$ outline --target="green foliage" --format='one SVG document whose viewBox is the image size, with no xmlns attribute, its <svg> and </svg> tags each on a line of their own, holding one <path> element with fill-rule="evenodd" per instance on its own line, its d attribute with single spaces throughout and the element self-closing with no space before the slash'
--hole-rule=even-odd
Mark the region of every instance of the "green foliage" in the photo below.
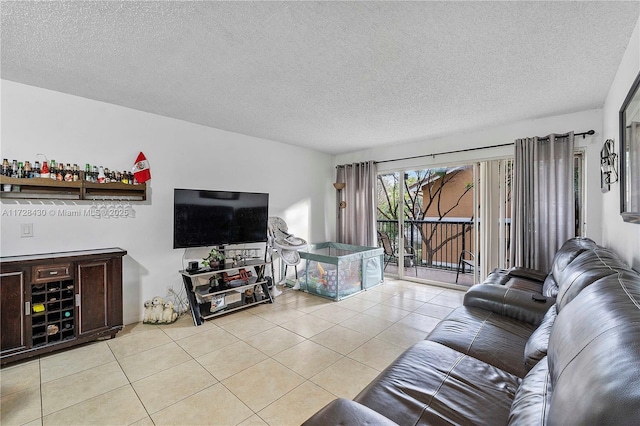
<svg viewBox="0 0 640 426">
<path fill-rule="evenodd" d="M 202 264 L 206 267 L 210 266 L 211 261 L 212 262 L 219 261 L 223 261 L 225 258 L 223 253 L 217 249 L 216 248 L 212 248 L 209 253 L 207 257 L 203 258 L 203 260 Z"/>
</svg>

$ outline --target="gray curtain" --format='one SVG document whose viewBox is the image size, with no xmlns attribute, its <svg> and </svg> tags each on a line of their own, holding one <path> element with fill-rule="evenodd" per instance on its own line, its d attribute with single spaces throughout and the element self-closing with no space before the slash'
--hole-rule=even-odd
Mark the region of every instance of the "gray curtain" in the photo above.
<svg viewBox="0 0 640 426">
<path fill-rule="evenodd" d="M 546 138 L 533 138 L 519 139 L 515 140 L 515 162 L 512 186 L 512 219 L 510 241 L 510 265 L 548 271 L 556 252 L 566 240 L 575 236 L 574 151 L 574 133 L 563 135 L 551 135 Z"/>
<path fill-rule="evenodd" d="M 346 207 L 341 210 L 338 205 L 337 242 L 363 246 L 377 247 L 376 226 L 375 194 L 377 170 L 377 165 L 372 161 L 338 166 L 336 181 L 345 183 L 345 188 L 339 194 L 346 203 Z"/>
</svg>

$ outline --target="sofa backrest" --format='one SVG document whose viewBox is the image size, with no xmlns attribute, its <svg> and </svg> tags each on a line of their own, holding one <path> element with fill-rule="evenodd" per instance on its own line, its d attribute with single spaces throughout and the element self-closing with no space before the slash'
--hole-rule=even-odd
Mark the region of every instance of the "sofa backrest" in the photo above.
<svg viewBox="0 0 640 426">
<path fill-rule="evenodd" d="M 597 247 L 596 243 L 592 240 L 588 238 L 575 237 L 566 241 L 556 253 L 550 270 L 543 284 L 543 294 L 548 297 L 556 297 L 558 292 L 558 275 L 562 273 L 568 265 L 574 261 L 578 256 L 586 251 Z"/>
<path fill-rule="evenodd" d="M 594 248 L 584 251 L 577 256 L 563 269 L 557 272 L 555 276 L 558 287 L 558 293 L 556 297 L 556 306 L 558 313 L 582 291 L 588 286 L 600 279 L 608 276 L 615 275 L 620 271 L 625 270 L 632 270 L 626 265 L 625 265 L 615 253 L 608 249 L 596 246 Z"/>
<path fill-rule="evenodd" d="M 547 355 L 534 366 L 524 378 L 517 391 L 511 407 L 509 425 L 533 424 L 547 425 L 637 425 L 640 414 L 640 274 L 630 270 L 619 270 L 614 274 L 598 279 L 580 292 L 557 316 L 551 330 Z"/>
<path fill-rule="evenodd" d="M 595 281 L 581 291 L 558 314 L 551 332 L 547 357 L 551 390 L 548 394 L 548 424 L 638 424 L 640 417 L 640 275 L 629 269 L 621 269 L 612 274 Z"/>
<path fill-rule="evenodd" d="M 622 271 L 633 271 L 620 260 L 615 253 L 607 249 L 598 246 L 581 253 L 561 271 L 557 273 L 559 289 L 555 303 L 546 313 L 538 327 L 530 337 L 525 348 L 524 360 L 527 371 L 537 364 L 542 357 L 546 356 L 549 343 L 549 339 L 557 314 L 582 291 L 590 285 L 605 277 L 616 276 Z"/>
</svg>

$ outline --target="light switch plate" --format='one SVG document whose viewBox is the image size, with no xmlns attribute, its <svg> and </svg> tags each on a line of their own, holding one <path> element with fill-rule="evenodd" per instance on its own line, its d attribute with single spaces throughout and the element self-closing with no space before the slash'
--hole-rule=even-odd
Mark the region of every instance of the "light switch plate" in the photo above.
<svg viewBox="0 0 640 426">
<path fill-rule="evenodd" d="M 20 225 L 20 237 L 22 238 L 33 237 L 33 224 L 31 223 L 24 223 Z"/>
</svg>

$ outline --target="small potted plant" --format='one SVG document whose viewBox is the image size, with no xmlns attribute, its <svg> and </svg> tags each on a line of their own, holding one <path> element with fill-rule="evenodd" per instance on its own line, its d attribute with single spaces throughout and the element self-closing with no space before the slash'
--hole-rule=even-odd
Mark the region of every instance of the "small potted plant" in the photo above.
<svg viewBox="0 0 640 426">
<path fill-rule="evenodd" d="M 203 258 L 202 264 L 206 267 L 210 267 L 212 269 L 219 269 L 224 266 L 224 262 L 225 258 L 223 253 L 219 250 L 215 248 L 212 248 L 207 257 Z"/>
</svg>

